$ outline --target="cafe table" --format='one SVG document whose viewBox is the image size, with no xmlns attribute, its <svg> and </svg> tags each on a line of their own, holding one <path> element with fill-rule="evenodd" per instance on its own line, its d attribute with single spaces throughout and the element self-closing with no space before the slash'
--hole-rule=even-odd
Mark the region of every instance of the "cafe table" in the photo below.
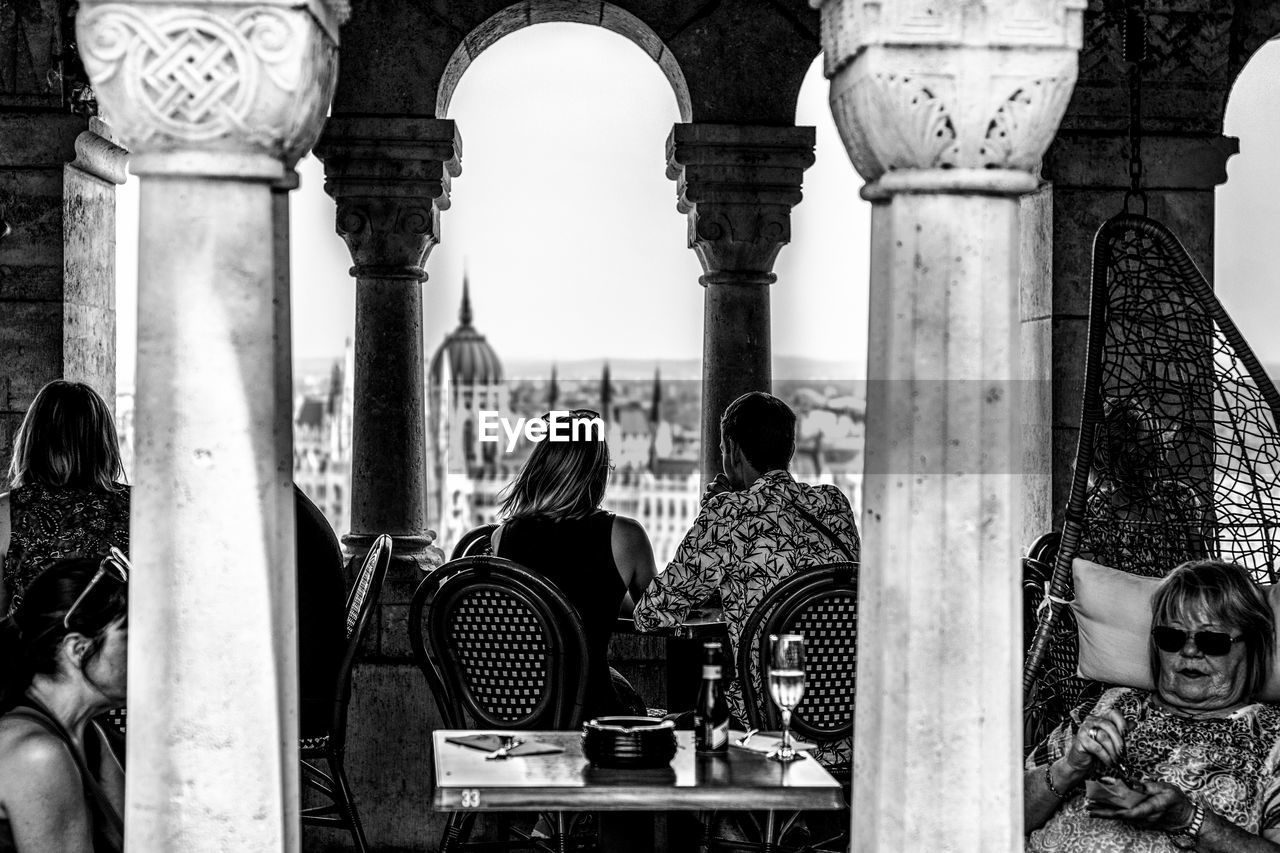
<svg viewBox="0 0 1280 853">
<path fill-rule="evenodd" d="M 840 786 L 814 758 L 785 763 L 769 760 L 759 753 L 731 746 L 725 758 L 698 756 L 692 747 L 692 732 L 676 731 L 678 748 L 670 766 L 655 770 L 604 769 L 592 767 L 583 754 L 580 733 L 569 731 L 519 731 L 519 737 L 561 747 L 564 752 L 489 760 L 485 751 L 449 742 L 448 738 L 485 732 L 438 730 L 433 734 L 435 781 L 433 805 L 439 811 L 589 811 L 606 813 L 723 810 L 833 810 L 846 808 Z M 643 827 L 633 821 L 623 822 L 626 845 L 610 845 L 610 849 L 654 849 L 652 838 L 644 839 Z"/>
</svg>

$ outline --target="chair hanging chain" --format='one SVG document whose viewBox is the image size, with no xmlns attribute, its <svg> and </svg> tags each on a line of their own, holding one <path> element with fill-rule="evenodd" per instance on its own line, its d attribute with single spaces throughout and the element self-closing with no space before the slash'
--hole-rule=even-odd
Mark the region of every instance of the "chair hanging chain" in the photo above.
<svg viewBox="0 0 1280 853">
<path fill-rule="evenodd" d="M 1124 200 L 1124 210 L 1128 212 L 1130 199 L 1140 200 L 1143 215 L 1147 215 L 1147 199 L 1143 187 L 1143 165 L 1141 157 L 1141 108 L 1142 80 L 1141 65 L 1147 57 L 1146 20 L 1142 6 L 1142 0 L 1131 0 L 1127 5 L 1124 22 L 1123 39 L 1124 59 L 1128 67 L 1128 81 L 1130 98 L 1128 131 L 1129 143 L 1129 187 Z"/>
</svg>

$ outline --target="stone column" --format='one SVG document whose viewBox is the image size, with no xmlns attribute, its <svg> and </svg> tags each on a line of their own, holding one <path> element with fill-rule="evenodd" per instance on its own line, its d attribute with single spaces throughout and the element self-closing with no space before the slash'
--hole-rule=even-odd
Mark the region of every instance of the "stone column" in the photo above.
<svg viewBox="0 0 1280 853">
<path fill-rule="evenodd" d="M 345 11 L 319 3 L 241 2 L 124 4 L 89 0 L 77 15 L 78 43 L 94 89 L 133 156 L 132 168 L 141 178 L 136 470 L 132 515 L 129 783 L 126 794 L 127 851 L 297 851 L 296 671 L 290 651 L 297 603 L 291 595 L 293 533 L 279 487 L 290 414 L 278 398 L 272 186 L 314 140 L 328 105 L 336 73 L 337 31 Z"/>
<path fill-rule="evenodd" d="M 424 810 L 404 811 L 404 802 L 426 802 L 431 794 L 431 775 L 420 771 L 430 763 L 430 731 L 442 724 L 408 646 L 407 607 L 424 571 L 443 560 L 427 527 L 422 289 L 427 255 L 439 238 L 439 212 L 448 208 L 450 180 L 460 173 L 461 142 L 453 121 L 394 117 L 334 117 L 329 120 L 317 152 L 325 164 L 327 192 L 337 201 L 337 230 L 351 250 L 356 291 L 351 531 L 342 539 L 353 561 L 361 558 L 377 534 L 393 535 L 393 562 L 382 592 L 376 635 L 356 667 L 348 727 L 348 775 L 354 789 L 363 792 L 359 807 L 367 833 L 391 849 L 416 849 L 440 833 L 439 817 Z M 387 730 L 386 719 L 411 708 L 414 725 Z"/>
<path fill-rule="evenodd" d="M 285 161 L 282 178 L 271 185 L 274 388 L 274 398 L 278 419 L 283 412 L 288 421 L 288 429 L 274 429 L 274 489 L 275 527 L 269 539 L 277 549 L 270 559 L 276 569 L 270 576 L 273 600 L 298 603 L 295 528 L 295 501 L 293 493 L 293 393 L 291 317 L 290 227 L 289 194 L 299 186 L 295 157 Z M 296 619 L 281 623 L 272 637 L 274 655 L 282 673 L 296 673 L 298 669 L 298 644 Z M 285 685 L 281 679 L 279 697 L 285 717 L 285 729 L 297 733 L 299 724 L 299 705 L 296 684 Z M 302 780 L 293 772 L 284 775 L 286 803 L 300 802 Z M 285 850 L 300 850 L 300 822 L 291 819 L 285 826 Z"/>
<path fill-rule="evenodd" d="M 830 0 L 822 5 L 824 44 L 834 114 L 851 157 L 878 203 L 872 249 L 863 560 L 860 578 L 859 683 L 855 721 L 854 850 L 1017 850 L 1022 843 L 1019 551 L 1023 490 L 1020 440 L 1030 384 L 1047 378 L 1026 375 L 1019 334 L 1019 197 L 1037 187 L 1036 168 L 1064 112 L 1074 84 L 1084 0 L 883 3 L 870 0 Z"/>
<path fill-rule="evenodd" d="M 814 162 L 814 129 L 810 127 L 775 127 L 705 124 L 676 124 L 667 140 L 668 177 L 677 181 L 678 211 L 688 214 L 689 241 L 705 271 L 699 282 L 706 288 L 704 306 L 701 464 L 703 485 L 721 471 L 719 419 L 726 406 L 741 394 L 754 390 L 771 391 L 770 285 L 777 279 L 771 270 L 781 247 L 790 241 L 790 209 L 801 200 L 802 172 Z"/>
<path fill-rule="evenodd" d="M 423 118 L 377 117 L 332 117 L 316 153 L 324 160 L 327 192 L 337 201 L 337 230 L 347 244 L 355 263 L 350 272 L 356 279 L 355 392 L 352 463 L 352 529 L 343 541 L 351 555 L 362 555 L 380 533 L 393 535 L 395 564 L 406 569 L 387 578 L 392 587 L 402 581 L 415 586 L 421 576 L 408 568 L 429 569 L 440 562 L 426 523 L 426 487 L 422 291 L 426 257 L 439 238 L 439 212 L 449 207 L 450 180 L 460 173 L 461 140 L 452 121 Z"/>
<path fill-rule="evenodd" d="M 116 383 L 115 341 L 116 337 L 115 188 L 127 180 L 128 152 L 111 141 L 111 130 L 105 122 L 95 117 L 89 119 L 89 129 L 78 135 L 75 142 L 76 158 L 63 169 L 63 378 L 87 382 L 100 391 L 114 410 Z"/>
<path fill-rule="evenodd" d="M 1122 209 L 1124 195 L 1129 186 L 1127 133 L 1123 130 L 1080 127 L 1059 133 L 1045 155 L 1043 177 L 1051 183 L 1052 290 L 1044 297 L 1045 314 L 1052 318 L 1052 369 L 1055 380 L 1052 418 L 1053 476 L 1053 526 L 1060 527 L 1068 496 L 1080 422 L 1093 238 L 1099 226 Z M 1227 160 L 1238 151 L 1238 139 L 1210 132 L 1159 132 L 1142 135 L 1143 182 L 1150 215 L 1171 227 L 1208 280 L 1213 282 L 1216 188 L 1227 180 Z M 1141 213 L 1141 204 L 1134 202 L 1129 209 Z"/>
<path fill-rule="evenodd" d="M 0 471 L 7 471 L 12 438 L 37 391 L 48 381 L 63 378 L 89 383 L 113 406 L 115 394 L 115 186 L 125 181 L 127 152 L 111 142 L 110 131 L 104 122 L 67 113 L 56 96 L 45 110 L 21 110 L 22 98 L 4 91 L 6 80 L 0 82 L 0 354 Z M 0 39 L 4 38 L 5 21 L 0 20 Z"/>
</svg>

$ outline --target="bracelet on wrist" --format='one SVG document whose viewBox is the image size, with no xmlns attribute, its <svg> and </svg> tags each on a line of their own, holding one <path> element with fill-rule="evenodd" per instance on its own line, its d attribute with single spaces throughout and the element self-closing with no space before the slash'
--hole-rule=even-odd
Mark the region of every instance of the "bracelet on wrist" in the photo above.
<svg viewBox="0 0 1280 853">
<path fill-rule="evenodd" d="M 1181 849 L 1195 850 L 1199 836 L 1205 820 L 1207 810 L 1203 803 L 1197 803 L 1188 824 L 1180 828 L 1167 831 L 1174 845 Z"/>
<path fill-rule="evenodd" d="M 1058 789 L 1054 784 L 1052 780 L 1052 769 L 1054 762 L 1051 762 L 1045 766 L 1044 779 L 1047 787 L 1050 792 L 1060 800 L 1064 800 L 1070 797 L 1078 787 L 1078 785 L 1068 788 L 1065 792 Z"/>
</svg>

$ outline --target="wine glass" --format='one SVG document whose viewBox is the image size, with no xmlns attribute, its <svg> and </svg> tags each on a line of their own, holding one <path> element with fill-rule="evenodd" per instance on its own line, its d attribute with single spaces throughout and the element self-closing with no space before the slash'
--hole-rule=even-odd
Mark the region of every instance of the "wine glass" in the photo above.
<svg viewBox="0 0 1280 853">
<path fill-rule="evenodd" d="M 769 635 L 770 649 L 770 663 L 767 675 L 768 686 L 772 700 L 782 711 L 782 737 L 779 747 L 767 756 L 783 763 L 803 758 L 803 754 L 794 749 L 790 732 L 791 713 L 803 697 L 805 690 L 805 653 L 803 636 L 796 634 Z"/>
</svg>

